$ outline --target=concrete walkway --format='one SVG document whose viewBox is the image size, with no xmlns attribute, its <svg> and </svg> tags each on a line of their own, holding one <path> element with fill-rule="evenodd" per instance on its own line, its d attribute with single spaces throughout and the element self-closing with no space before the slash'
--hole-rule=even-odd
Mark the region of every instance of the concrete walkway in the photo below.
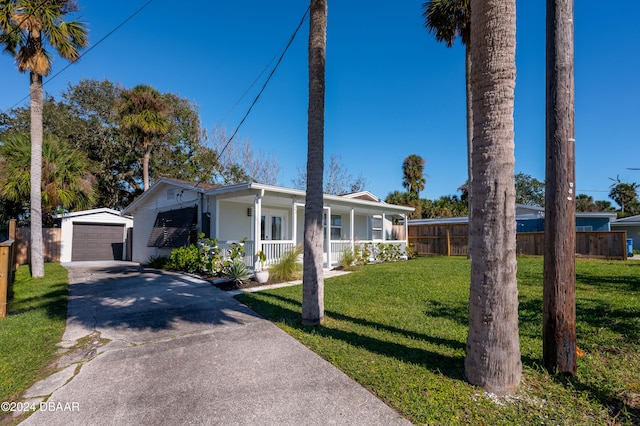
<svg viewBox="0 0 640 426">
<path fill-rule="evenodd" d="M 64 348 L 57 373 L 33 386 L 26 395 L 38 408 L 22 425 L 166 425 L 188 424 L 235 425 L 405 425 L 409 423 L 368 391 L 275 326 L 209 283 L 192 277 L 139 267 L 135 265 L 75 264 L 67 266 L 71 283 L 67 327 L 61 344 Z"/>
</svg>

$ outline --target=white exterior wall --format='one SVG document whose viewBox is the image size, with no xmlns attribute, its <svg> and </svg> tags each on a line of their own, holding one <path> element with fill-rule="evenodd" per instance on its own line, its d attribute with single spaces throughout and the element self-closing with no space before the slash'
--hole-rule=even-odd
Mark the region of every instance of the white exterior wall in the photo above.
<svg viewBox="0 0 640 426">
<path fill-rule="evenodd" d="M 136 208 L 135 213 L 135 223 L 133 234 L 132 261 L 143 264 L 147 263 L 151 256 L 170 256 L 172 248 L 166 248 L 146 247 L 158 213 L 161 212 L 189 207 L 200 204 L 200 195 L 197 191 L 189 190 L 182 190 L 171 186 L 170 188 L 154 197 L 148 202 Z M 202 213 L 200 208 L 198 208 L 198 216 L 200 217 Z"/>
<path fill-rule="evenodd" d="M 252 205 L 241 203 L 220 201 L 219 206 L 219 230 L 218 240 L 222 242 L 230 240 L 237 241 L 246 238 L 251 241 L 251 230 L 253 217 L 255 213 Z M 252 211 L 252 217 L 246 214 L 249 207 Z"/>
<path fill-rule="evenodd" d="M 355 240 L 370 240 L 371 236 L 370 225 L 368 216 L 362 216 L 356 215 L 354 218 L 354 229 L 355 231 L 354 236 Z"/>
<path fill-rule="evenodd" d="M 127 229 L 132 228 L 134 222 L 132 218 L 127 217 L 114 214 L 107 211 L 94 211 L 88 210 L 85 215 L 80 212 L 72 213 L 72 216 L 63 216 L 61 220 L 61 243 L 60 262 L 71 262 L 72 258 L 73 227 L 75 223 L 110 224 L 125 224 L 123 239 L 125 248 L 127 245 L 126 237 L 127 233 Z M 123 256 L 126 256 L 126 250 L 123 250 Z"/>
</svg>

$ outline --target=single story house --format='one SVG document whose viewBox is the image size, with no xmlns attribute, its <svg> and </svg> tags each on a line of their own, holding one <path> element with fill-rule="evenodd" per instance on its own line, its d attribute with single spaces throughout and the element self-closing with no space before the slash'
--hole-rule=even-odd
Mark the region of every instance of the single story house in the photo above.
<svg viewBox="0 0 640 426">
<path fill-rule="evenodd" d="M 545 212 L 543 207 L 516 204 L 516 232 L 544 232 L 544 218 Z M 600 212 L 576 212 L 576 232 L 612 231 L 611 226 L 616 219 L 616 213 Z M 468 217 L 464 217 L 425 219 L 414 219 L 408 221 L 409 226 L 414 225 L 458 224 L 468 224 Z"/>
<path fill-rule="evenodd" d="M 267 265 L 275 263 L 284 252 L 303 242 L 305 191 L 252 182 L 224 186 L 162 178 L 124 209 L 123 214 L 132 216 L 134 220 L 132 261 L 146 263 L 151 256 L 168 256 L 173 248 L 183 246 L 195 241 L 196 235 L 203 232 L 206 237 L 217 239 L 220 246 L 224 248 L 235 242 L 245 240 L 245 263 L 253 268 L 256 264 L 258 251 L 263 251 L 267 257 Z M 356 244 L 385 242 L 406 248 L 407 240 L 393 240 L 392 224 L 394 220 L 406 221 L 407 216 L 414 208 L 387 204 L 368 191 L 344 195 L 324 195 L 325 228 L 324 263 L 327 269 L 339 263 L 341 253 L 346 249 L 353 249 Z"/>
<path fill-rule="evenodd" d="M 60 220 L 61 225 L 60 250 L 60 262 L 80 261 L 131 260 L 130 240 L 131 230 L 133 226 L 133 218 L 122 214 L 118 211 L 107 208 L 94 209 L 57 215 L 54 217 Z"/>
<path fill-rule="evenodd" d="M 612 230 L 619 231 L 626 231 L 628 239 L 633 239 L 632 248 L 636 250 L 640 250 L 640 215 L 636 215 L 618 219 L 611 223 Z"/>
</svg>

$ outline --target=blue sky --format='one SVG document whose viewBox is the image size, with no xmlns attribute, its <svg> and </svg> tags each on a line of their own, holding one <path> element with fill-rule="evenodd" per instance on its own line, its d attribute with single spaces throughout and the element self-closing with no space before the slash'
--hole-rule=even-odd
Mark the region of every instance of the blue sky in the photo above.
<svg viewBox="0 0 640 426">
<path fill-rule="evenodd" d="M 401 163 L 406 156 L 415 152 L 426 160 L 427 183 L 421 197 L 432 198 L 454 193 L 466 179 L 464 49 L 460 44 L 448 49 L 424 30 L 420 1 L 389 2 L 356 0 L 329 1 L 327 54 L 325 140 L 326 164 L 331 154 L 339 155 L 351 174 L 365 177 L 368 190 L 384 198 L 392 190 L 402 190 Z M 154 0 L 121 28 L 88 52 L 82 59 L 45 84 L 45 90 L 54 96 L 82 79 L 108 79 L 129 88 L 145 82 L 164 92 L 174 92 L 198 104 L 203 126 L 210 130 L 221 126 L 231 133 L 237 126 L 265 80 L 268 71 L 240 102 L 234 106 L 270 61 L 282 50 L 308 6 L 308 1 L 293 0 L 259 1 L 194 1 L 182 8 L 170 0 Z M 593 1 L 575 1 L 576 190 L 606 201 L 611 178 L 619 175 L 624 182 L 640 182 L 640 171 L 629 171 L 628 167 L 640 167 L 640 136 L 637 125 L 640 118 L 640 24 L 640 1 L 621 0 L 608 7 Z M 306 158 L 307 68 L 307 20 L 238 135 L 250 139 L 254 148 L 277 155 L 282 168 L 279 184 L 289 187 Z M 517 0 L 517 70 L 515 116 L 516 170 L 544 180 L 545 2 L 541 0 Z M 92 46 L 149 0 L 77 1 L 82 9 L 76 16 L 89 25 Z M 10 56 L 0 54 L 0 110 L 15 106 L 28 92 L 28 76 L 18 73 Z M 54 62 L 52 76 L 68 64 L 59 58 Z"/>
</svg>

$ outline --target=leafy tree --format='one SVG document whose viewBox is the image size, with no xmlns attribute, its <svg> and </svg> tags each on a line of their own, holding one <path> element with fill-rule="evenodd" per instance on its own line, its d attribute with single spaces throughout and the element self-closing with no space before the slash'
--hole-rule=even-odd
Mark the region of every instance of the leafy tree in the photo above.
<svg viewBox="0 0 640 426">
<path fill-rule="evenodd" d="M 351 175 L 343 164 L 339 155 L 331 155 L 330 162 L 326 169 L 323 177 L 324 185 L 324 193 L 328 194 L 337 195 L 359 192 L 365 190 L 366 181 L 360 174 L 356 179 Z M 306 188 L 306 172 L 298 167 L 298 177 L 292 181 L 295 188 L 302 189 Z"/>
<path fill-rule="evenodd" d="M 385 200 L 386 203 L 412 207 L 415 209 L 414 211 L 409 213 L 408 216 L 409 219 L 419 219 L 424 217 L 423 215 L 425 202 L 428 202 L 428 200 L 417 199 L 410 197 L 408 193 L 399 191 L 397 190 L 388 194 Z"/>
<path fill-rule="evenodd" d="M 80 56 L 80 50 L 88 45 L 87 30 L 80 22 L 63 20 L 67 15 L 77 10 L 77 6 L 74 0 L 54 0 L 47 2 L 39 0 L 8 0 L 0 3 L 0 28 L 5 36 L 1 40 L 5 47 L 5 51 L 15 56 L 18 70 L 23 73 L 28 71 L 30 75 L 31 143 L 31 179 L 30 183 L 31 233 L 31 272 L 33 277 L 44 277 L 44 263 L 42 233 L 42 219 L 40 187 L 42 165 L 43 123 L 43 93 L 42 86 L 43 76 L 49 75 L 51 68 L 51 55 L 47 48 L 48 44 L 62 57 L 73 62 Z"/>
<path fill-rule="evenodd" d="M 122 125 L 139 144 L 143 152 L 143 158 L 142 171 L 144 192 L 149 188 L 149 168 L 150 156 L 154 141 L 158 138 L 164 138 L 170 130 L 170 122 L 168 118 L 168 107 L 166 99 L 155 89 L 147 85 L 139 85 L 131 89 L 122 91 L 118 105 L 118 110 Z"/>
<path fill-rule="evenodd" d="M 41 198 L 46 223 L 50 225 L 52 216 L 59 208 L 69 211 L 86 209 L 94 204 L 93 179 L 89 172 L 89 160 L 79 151 L 74 149 L 67 143 L 50 134 L 45 134 L 43 140 L 43 166 L 41 176 Z M 30 189 L 30 168 L 31 146 L 29 134 L 12 134 L 1 141 L 0 148 L 0 163 L 3 167 L 0 171 L 0 194 L 2 198 L 24 206 L 28 205 Z"/>
<path fill-rule="evenodd" d="M 172 93 L 168 93 L 163 95 L 167 108 L 167 117 L 169 124 L 167 133 L 161 141 L 156 144 L 150 164 L 150 173 L 152 180 L 161 177 L 168 177 L 190 181 L 198 181 L 209 182 L 213 180 L 218 165 L 217 156 L 214 150 L 205 145 L 206 133 L 202 130 L 197 106 L 186 99 Z"/>
<path fill-rule="evenodd" d="M 302 323 L 306 325 L 316 325 L 321 323 L 324 318 L 323 240 L 323 219 L 324 123 L 325 74 L 326 46 L 327 11 L 327 0 L 310 0 L 310 20 L 308 50 L 309 94 L 308 111 L 308 135 L 307 176 L 304 229 L 302 319 Z"/>
<path fill-rule="evenodd" d="M 409 196 L 415 199 L 419 199 L 419 192 L 424 189 L 426 183 L 426 179 L 424 175 L 424 166 L 426 161 L 416 154 L 412 154 L 404 159 L 402 167 L 403 173 L 403 185 L 407 190 Z"/>
<path fill-rule="evenodd" d="M 516 279 L 514 149 L 514 133 L 513 112 L 514 106 L 516 25 L 515 0 L 471 0 L 471 34 L 472 76 L 471 80 L 474 120 L 471 195 L 470 247 L 472 252 L 469 309 L 469 328 L 466 348 L 465 375 L 469 382 L 497 395 L 516 393 L 522 370 L 519 344 L 517 283 Z"/>
<path fill-rule="evenodd" d="M 526 205 L 544 207 L 545 195 L 545 183 L 538 180 L 527 174 L 521 172 L 515 175 L 516 203 Z"/>
<path fill-rule="evenodd" d="M 614 182 L 610 187 L 609 197 L 621 207 L 620 216 L 625 216 L 630 214 L 634 214 L 637 210 L 638 204 L 637 195 L 637 190 L 640 186 L 640 184 L 634 182 L 630 183 L 622 182 L 618 176 L 616 179 L 610 178 Z"/>
</svg>

